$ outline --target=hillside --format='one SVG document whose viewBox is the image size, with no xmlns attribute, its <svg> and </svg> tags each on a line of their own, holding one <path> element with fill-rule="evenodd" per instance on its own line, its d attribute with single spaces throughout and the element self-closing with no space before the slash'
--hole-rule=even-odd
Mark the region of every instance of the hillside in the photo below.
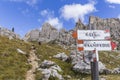
<svg viewBox="0 0 120 80">
<path fill-rule="evenodd" d="M 85 80 L 90 80 L 90 75 L 81 74 L 73 71 L 71 68 L 72 68 L 72 66 L 70 62 L 65 62 L 55 58 L 53 58 L 53 55 L 58 54 L 58 52 L 65 52 L 68 56 L 70 52 L 69 50 L 66 50 L 56 44 L 48 43 L 49 44 L 45 44 L 47 43 L 39 45 L 38 43 L 34 42 L 30 43 L 26 43 L 23 41 L 15 39 L 16 40 L 9 40 L 8 38 L 0 36 L 0 62 L 1 60 L 0 69 L 0 80 L 25 80 L 25 75 L 28 70 L 31 69 L 31 65 L 29 63 L 28 65 L 27 57 L 28 59 L 27 55 L 22 54 L 18 53 L 16 49 L 18 48 L 24 51 L 28 54 L 31 46 L 33 43 L 35 46 L 37 51 L 36 54 L 40 60 L 39 62 L 38 60 L 39 65 L 42 61 L 46 60 L 50 60 L 53 61 L 59 65 L 63 71 L 59 74 L 63 75 L 63 76 L 66 80 L 68 75 L 72 77 L 71 78 L 70 80 L 74 80 L 79 79 L 84 77 Z M 119 63 L 120 58 L 119 57 L 119 53 L 115 52 L 100 52 L 100 62 L 101 60 L 104 64 L 105 62 L 106 67 L 110 69 L 115 69 L 113 68 L 119 67 L 120 61 Z M 119 80 L 120 75 L 116 74 L 118 75 L 104 75 L 104 74 L 100 76 L 104 77 L 107 80 L 114 80 L 112 79 Z M 36 77 L 36 80 L 41 80 L 42 76 L 41 72 L 37 70 L 35 73 Z M 51 77 L 51 79 L 50 80 L 57 79 Z"/>
<path fill-rule="evenodd" d="M 78 52 L 76 50 L 76 46 L 75 39 L 72 38 L 72 32 L 77 29 L 88 29 L 88 25 L 93 25 L 92 29 L 96 28 L 97 26 L 97 29 L 110 29 L 112 40 L 116 41 L 117 43 L 118 48 L 119 50 L 119 43 L 120 45 L 119 39 L 120 35 L 119 34 L 119 30 L 120 20 L 116 19 L 101 19 L 97 17 L 90 17 L 90 21 L 89 24 L 85 26 L 81 21 L 77 22 L 74 29 L 72 30 L 67 31 L 64 29 L 58 30 L 48 23 L 44 23 L 41 30 L 35 29 L 26 34 L 23 40 L 16 34 L 13 32 L 4 28 L 0 29 L 0 80 L 44 80 L 42 79 L 49 80 L 79 80 L 77 79 L 84 80 L 91 80 L 90 71 L 91 71 L 90 66 L 90 61 L 89 56 L 90 58 L 90 54 L 88 51 Z M 107 80 L 119 80 L 120 76 L 120 51 L 118 50 L 114 50 L 116 51 L 103 52 L 105 51 L 99 52 L 99 60 L 100 58 L 99 65 L 100 79 Z M 102 26 L 106 26 L 104 27 L 100 27 Z M 106 27 L 107 26 L 111 26 L 110 27 Z M 114 25 L 115 27 L 112 26 Z M 84 55 L 84 60 L 83 58 Z"/>
<path fill-rule="evenodd" d="M 26 43 L 20 40 L 14 39 L 16 40 L 9 40 L 9 39 L 5 37 L 1 37 L 0 35 L 0 80 L 11 80 L 15 79 L 13 80 L 19 80 L 17 79 L 22 80 L 25 78 L 25 74 L 28 69 L 30 69 L 30 65 L 26 64 L 27 62 L 27 57 L 24 55 L 17 52 L 17 48 L 18 48 L 26 52 L 27 53 L 29 52 L 30 44 L 28 43 Z"/>
</svg>

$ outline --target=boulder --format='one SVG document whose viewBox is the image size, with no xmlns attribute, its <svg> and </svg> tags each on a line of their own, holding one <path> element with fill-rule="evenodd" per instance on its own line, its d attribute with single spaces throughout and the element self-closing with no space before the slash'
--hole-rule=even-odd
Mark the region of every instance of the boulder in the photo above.
<svg viewBox="0 0 120 80">
<path fill-rule="evenodd" d="M 38 70 L 40 70 L 43 75 L 43 77 L 42 80 L 49 80 L 50 77 L 55 77 L 55 78 L 58 78 L 59 80 L 64 80 L 64 78 L 62 77 L 62 75 L 58 73 L 62 71 L 62 69 L 55 62 L 49 61 L 48 60 L 43 61 L 41 64 L 42 66 L 40 66 L 40 68 Z M 45 67 L 48 66 L 48 67 Z M 43 66 L 44 66 L 44 67 Z"/>
<path fill-rule="evenodd" d="M 25 54 L 27 53 L 19 49 L 17 49 L 18 53 Z"/>
<path fill-rule="evenodd" d="M 79 61 L 78 63 L 73 66 L 73 70 L 77 72 L 89 74 L 91 73 L 91 69 L 90 65 L 82 61 Z"/>
<path fill-rule="evenodd" d="M 50 60 L 45 60 L 41 63 L 40 67 L 44 68 L 48 68 L 56 64 L 54 63 L 56 62 L 48 61 Z"/>
<path fill-rule="evenodd" d="M 85 51 L 78 52 L 76 51 L 71 51 L 70 56 L 73 66 L 73 70 L 79 73 L 81 73 L 90 74 L 91 72 L 91 66 L 90 66 L 92 55 L 91 56 L 92 53 Z M 103 73 L 103 72 L 106 68 L 104 64 L 103 63 L 99 61 L 98 65 L 99 63 L 98 67 L 99 65 L 99 72 Z"/>
<path fill-rule="evenodd" d="M 69 58 L 68 57 L 65 53 L 59 53 L 59 54 L 52 56 L 59 59 L 63 61 L 65 61 Z"/>
<path fill-rule="evenodd" d="M 112 72 L 114 74 L 120 74 L 120 66 L 119 68 L 115 68 Z"/>
</svg>

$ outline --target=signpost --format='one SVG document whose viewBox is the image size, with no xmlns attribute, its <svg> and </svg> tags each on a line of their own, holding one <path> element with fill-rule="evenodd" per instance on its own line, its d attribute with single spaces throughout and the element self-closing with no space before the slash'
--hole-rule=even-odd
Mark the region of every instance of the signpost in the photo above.
<svg viewBox="0 0 120 80">
<path fill-rule="evenodd" d="M 110 34 L 109 30 L 79 30 L 77 31 L 78 37 L 78 41 L 79 39 L 82 40 L 105 40 L 106 38 L 106 40 L 109 39 L 110 39 Z"/>
<path fill-rule="evenodd" d="M 77 45 L 79 49 L 81 47 L 82 49 L 82 46 L 84 50 L 87 51 L 91 51 L 97 49 L 95 50 L 104 51 L 108 51 L 112 50 L 111 45 L 111 41 L 83 41 L 83 44 L 79 44 Z"/>
<path fill-rule="evenodd" d="M 75 33 L 74 31 L 72 35 L 73 37 L 73 38 L 77 39 L 77 47 L 78 51 L 84 51 L 82 50 L 87 51 L 93 51 L 93 55 L 91 56 L 93 56 L 91 62 L 91 76 L 92 80 L 99 80 L 99 76 L 98 65 L 99 58 L 98 53 L 98 51 L 110 51 L 115 49 L 116 48 L 116 44 L 115 43 L 110 41 L 110 31 L 108 30 L 77 30 Z"/>
</svg>

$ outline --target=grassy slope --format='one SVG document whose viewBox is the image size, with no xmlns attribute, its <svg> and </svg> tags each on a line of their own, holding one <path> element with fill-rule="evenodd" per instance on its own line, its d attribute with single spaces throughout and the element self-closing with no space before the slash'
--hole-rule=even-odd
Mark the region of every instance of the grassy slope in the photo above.
<svg viewBox="0 0 120 80">
<path fill-rule="evenodd" d="M 120 53 L 111 51 L 112 52 L 99 52 L 100 58 L 99 56 L 101 62 L 102 61 L 105 65 L 106 63 L 106 67 L 110 69 L 113 69 L 117 67 L 120 67 Z"/>
<path fill-rule="evenodd" d="M 27 57 L 24 55 L 20 54 L 15 50 L 18 48 L 28 53 L 29 53 L 29 51 L 31 44 L 29 43 L 24 43 L 23 41 L 17 40 L 8 40 L 8 39 L 4 37 L 0 37 L 0 80 L 24 80 L 26 71 L 30 68 L 30 65 L 26 64 L 27 62 Z M 81 74 L 74 73 L 71 69 L 71 64 L 66 62 L 64 62 L 58 59 L 53 58 L 53 55 L 57 54 L 59 52 L 65 52 L 68 56 L 70 51 L 64 49 L 57 45 L 53 44 L 45 44 L 39 45 L 36 43 L 32 43 L 34 44 L 35 44 L 35 45 L 37 49 L 37 55 L 40 59 L 40 61 L 39 63 L 43 61 L 44 59 L 51 60 L 55 62 L 61 67 L 64 72 L 61 72 L 62 76 L 63 74 L 65 78 L 67 74 L 68 75 L 69 75 L 73 78 L 70 80 L 76 80 L 78 78 L 84 77 L 85 79 L 86 80 L 90 80 L 90 75 L 86 76 Z M 116 58 L 119 54 L 120 53 L 110 52 L 99 52 L 100 57 L 100 61 L 101 61 L 105 64 L 107 68 L 112 69 L 118 67 L 120 64 L 120 58 Z M 108 80 L 119 80 L 120 76 L 119 78 L 120 75 L 100 75 L 106 78 Z M 41 74 L 40 72 L 36 72 L 36 80 L 40 80 L 42 75 Z"/>
<path fill-rule="evenodd" d="M 90 78 L 91 80 L 90 75 L 79 74 L 75 73 L 71 70 L 71 64 L 66 62 L 64 62 L 60 60 L 53 58 L 53 55 L 57 54 L 59 52 L 64 52 L 68 55 L 69 55 L 69 51 L 62 48 L 61 47 L 54 44 L 55 45 L 51 44 L 53 45 L 49 44 L 44 44 L 40 46 L 38 45 L 36 45 L 38 49 L 37 52 L 38 52 L 37 54 L 41 60 L 42 61 L 45 59 L 54 61 L 55 62 L 61 67 L 64 72 L 61 74 L 65 76 L 64 77 L 67 75 L 69 75 L 73 78 L 70 80 L 76 80 L 78 77 L 78 79 L 83 78 L 87 79 L 85 80 L 90 80 Z M 116 52 L 99 52 L 100 57 L 99 55 L 100 61 L 101 61 L 105 64 L 107 68 L 112 69 L 117 68 L 115 67 L 119 67 L 120 63 L 120 58 L 115 58 L 120 54 Z M 119 80 L 120 76 L 119 78 L 120 75 L 101 75 L 101 77 L 103 76 L 108 80 L 112 80 L 114 79 Z M 41 77 L 37 77 L 37 80 L 40 78 Z M 40 76 L 42 75 L 37 75 Z"/>
<path fill-rule="evenodd" d="M 25 76 L 27 70 L 29 69 L 30 65 L 25 64 L 27 63 L 27 58 L 26 56 L 19 53 L 18 53 L 16 49 L 18 48 L 26 52 L 28 52 L 29 48 L 28 46 L 31 45 L 23 42 L 24 41 L 16 40 L 10 40 L 4 37 L 1 37 L 0 35 L 0 80 L 24 80 Z"/>
<path fill-rule="evenodd" d="M 52 55 L 55 55 L 59 53 L 60 52 L 65 52 L 68 56 L 70 52 L 69 51 L 64 49 L 57 45 L 53 44 L 44 44 L 40 45 L 41 46 L 37 45 L 35 46 L 39 49 L 37 49 L 37 53 L 38 57 L 42 60 L 39 62 L 41 62 L 46 59 L 46 60 L 50 60 L 55 62 L 61 67 L 64 72 L 60 73 L 65 76 L 65 75 L 69 75 L 68 74 L 72 76 L 74 74 L 72 70 L 71 72 L 71 64 L 60 60 L 52 57 L 54 56 Z M 37 73 L 36 79 L 39 80 L 41 76 L 40 73 Z"/>
</svg>

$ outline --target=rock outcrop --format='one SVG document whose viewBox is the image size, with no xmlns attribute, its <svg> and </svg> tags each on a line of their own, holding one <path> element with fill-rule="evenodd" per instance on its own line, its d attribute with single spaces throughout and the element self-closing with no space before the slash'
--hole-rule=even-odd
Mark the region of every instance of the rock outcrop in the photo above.
<svg viewBox="0 0 120 80">
<path fill-rule="evenodd" d="M 37 30 L 33 30 L 27 33 L 23 39 L 29 41 L 34 41 L 43 42 L 47 42 L 57 39 L 59 33 L 58 33 L 57 29 L 56 29 L 53 27 L 48 23 L 44 23 L 41 30 L 35 29 Z"/>
<path fill-rule="evenodd" d="M 120 23 L 120 19 L 115 18 L 103 19 L 98 17 L 92 16 L 91 15 L 89 19 L 89 23 L 88 25 L 84 25 L 79 19 L 78 22 L 76 24 L 74 29 L 72 30 L 67 31 L 63 29 L 59 30 L 58 30 L 54 27 L 52 26 L 48 23 L 44 23 L 41 30 L 33 30 L 26 34 L 24 40 L 32 41 L 47 42 L 53 41 L 63 45 L 68 45 L 75 44 L 75 40 L 73 39 L 71 35 L 72 35 L 72 32 L 79 29 L 79 30 L 92 29 L 92 30 L 95 29 L 103 30 L 107 29 L 111 31 L 110 32 L 112 39 L 116 40 L 117 42 L 120 38 L 120 26 L 119 28 Z M 120 42 L 118 42 L 118 46 L 119 44 Z"/>
<path fill-rule="evenodd" d="M 59 54 L 52 56 L 55 58 L 57 58 L 63 61 L 65 61 L 69 58 L 68 57 L 65 53 L 59 53 Z"/>
<path fill-rule="evenodd" d="M 100 29 L 98 30 L 103 30 L 107 29 L 110 30 L 111 36 L 113 39 L 119 40 L 120 38 L 120 19 L 116 18 L 111 18 L 103 19 L 98 17 L 92 16 L 90 17 L 89 26 L 91 26 L 91 29 L 98 29 L 96 30 Z"/>
<path fill-rule="evenodd" d="M 35 29 L 37 30 L 33 30 L 26 34 L 24 38 L 22 38 L 26 41 L 27 39 L 27 41 L 31 41 L 46 42 L 55 41 L 56 43 L 64 45 L 68 45 L 75 42 L 75 40 L 71 37 L 73 36 L 71 36 L 73 31 L 71 30 L 72 31 L 67 31 L 64 29 L 58 30 L 52 26 L 48 23 L 47 23 L 43 24 L 43 25 L 41 30 Z"/>
<path fill-rule="evenodd" d="M 41 64 L 38 70 L 40 70 L 42 72 L 43 76 L 42 80 L 49 80 L 50 77 L 54 77 L 59 79 L 60 80 L 64 80 L 64 79 L 61 74 L 58 73 L 62 71 L 62 70 L 56 63 L 48 60 L 44 60 Z"/>
<path fill-rule="evenodd" d="M 70 53 L 70 57 L 72 61 L 73 66 L 73 70 L 79 73 L 91 74 L 89 73 L 91 73 L 91 69 L 90 64 L 92 57 L 90 54 L 91 53 L 85 52 L 79 52 L 73 51 Z M 105 65 L 101 62 L 99 60 L 99 72 L 101 73 L 105 72 L 103 71 L 107 69 L 106 68 Z M 85 54 L 84 55 L 84 53 L 85 53 Z"/>
<path fill-rule="evenodd" d="M 38 41 L 40 33 L 41 32 L 37 29 L 33 30 L 27 33 L 23 39 L 23 40 L 28 41 Z"/>
<path fill-rule="evenodd" d="M 27 53 L 21 50 L 22 49 L 17 49 L 17 52 L 22 54 L 26 54 Z"/>
<path fill-rule="evenodd" d="M 9 30 L 6 28 L 0 26 L 0 36 L 5 36 L 9 38 L 10 39 L 20 39 L 20 36 L 19 35 L 14 33 L 13 31 Z"/>
</svg>

